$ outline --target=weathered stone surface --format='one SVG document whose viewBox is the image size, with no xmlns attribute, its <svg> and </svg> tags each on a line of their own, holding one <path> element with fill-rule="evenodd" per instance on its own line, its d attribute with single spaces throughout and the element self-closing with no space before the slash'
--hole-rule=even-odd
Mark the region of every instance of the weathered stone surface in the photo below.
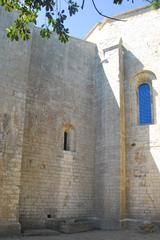
<svg viewBox="0 0 160 240">
<path fill-rule="evenodd" d="M 46 228 L 55 230 L 56 231 L 64 232 L 65 233 L 69 233 L 80 232 L 92 230 L 97 229 L 99 229 L 99 219 L 98 219 L 94 217 L 90 217 L 86 218 L 62 218 L 56 219 L 52 218 L 46 219 Z"/>
<path fill-rule="evenodd" d="M 5 223 L 4 221 L 2 222 L 0 222 L 0 237 L 13 236 L 17 236 L 21 234 L 21 225 L 19 223 L 13 222 L 9 222 L 9 221 Z"/>
<path fill-rule="evenodd" d="M 11 18 L 0 9 L 0 109 L 0 223 L 0 231 L 5 232 L 10 223 L 15 224 L 13 232 L 19 232 L 21 223 L 22 229 L 35 228 L 45 228 L 46 218 L 57 218 L 98 217 L 97 226 L 102 229 L 120 229 L 120 219 L 126 217 L 151 221 L 159 219 L 160 211 L 160 163 L 160 70 L 159 66 L 160 58 L 159 38 L 160 34 L 159 24 L 160 10 L 154 11 L 145 8 L 120 16 L 127 19 L 126 23 L 120 22 L 107 21 L 99 25 L 92 31 L 87 40 L 93 42 L 91 43 L 73 38 L 65 45 L 61 44 L 54 35 L 48 42 L 39 37 L 39 31 L 36 27 L 32 32 L 32 40 L 26 43 L 12 43 L 6 38 L 5 29 L 15 17 L 12 13 Z M 153 89 L 153 102 L 154 124 L 150 125 L 139 125 L 137 93 L 139 84 L 148 78 Z M 64 152 L 64 131 L 70 131 L 70 148 Z M 68 223 L 69 229 L 73 227 L 72 223 Z M 83 227 L 77 224 L 78 228 Z"/>
<path fill-rule="evenodd" d="M 48 229 L 32 229 L 30 230 L 26 230 L 23 234 L 24 237 L 31 236 L 56 236 L 60 234 L 56 231 L 55 231 Z"/>
<path fill-rule="evenodd" d="M 127 218 L 141 219 L 148 220 L 159 219 L 160 213 L 160 193 L 159 189 L 160 181 L 160 167 L 159 163 L 160 155 L 160 90 L 160 70 L 159 66 L 160 56 L 159 38 L 160 34 L 160 30 L 156 27 L 160 14 L 160 10 L 152 11 L 148 8 L 144 8 L 124 14 L 118 17 L 128 20 L 125 23 L 108 20 L 99 25 L 88 35 L 87 40 L 97 44 L 102 65 L 99 63 L 98 68 L 104 69 L 104 74 L 100 73 L 97 77 L 97 110 L 101 120 L 97 119 L 97 135 L 95 173 L 96 171 L 96 207 L 98 216 L 105 217 L 110 221 L 110 219 Z M 153 106 L 154 124 L 150 125 L 140 125 L 138 118 L 138 86 L 141 81 L 150 81 L 153 89 Z M 120 83 L 119 78 L 124 74 L 123 78 L 124 90 L 123 94 L 125 111 L 124 113 L 125 129 L 121 128 L 119 117 L 123 108 L 123 99 L 119 97 Z M 120 38 L 122 38 L 123 44 L 123 55 L 124 73 L 118 71 L 118 46 Z M 121 159 L 124 146 L 119 144 L 122 137 L 124 135 L 125 153 L 125 159 Z M 138 78 L 139 72 L 142 77 Z"/>
<path fill-rule="evenodd" d="M 94 230 L 94 229 L 93 225 L 87 222 L 80 222 L 76 223 L 66 223 L 60 224 L 60 226 L 59 231 L 63 233 L 75 233 L 89 231 Z"/>
</svg>

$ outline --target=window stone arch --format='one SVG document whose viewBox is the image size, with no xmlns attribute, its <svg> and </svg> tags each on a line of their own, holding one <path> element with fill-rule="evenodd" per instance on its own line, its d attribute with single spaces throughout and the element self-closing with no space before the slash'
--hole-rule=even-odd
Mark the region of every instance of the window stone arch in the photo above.
<svg viewBox="0 0 160 240">
<path fill-rule="evenodd" d="M 138 114 L 139 118 L 138 121 L 140 125 L 147 124 L 153 124 L 153 103 L 152 88 L 150 83 L 146 82 L 141 84 L 138 87 Z"/>
<path fill-rule="evenodd" d="M 136 74 L 134 78 L 136 80 L 137 86 L 138 86 L 144 83 L 148 83 L 152 84 L 152 80 L 156 80 L 156 76 L 153 72 L 148 70 L 143 70 L 145 71 L 142 71 Z"/>
<path fill-rule="evenodd" d="M 152 71 L 148 70 L 144 70 L 140 72 L 139 72 L 132 78 L 131 85 L 131 90 L 130 94 L 131 98 L 131 119 L 132 124 L 136 126 L 136 125 L 143 125 L 143 123 L 141 124 L 140 120 L 139 109 L 139 87 L 144 84 L 148 84 L 149 87 L 150 85 L 151 103 L 151 107 L 152 121 L 151 121 L 145 124 L 151 124 L 155 123 L 156 119 L 155 108 L 155 104 L 153 86 L 152 87 L 153 80 L 156 80 L 156 76 Z"/>
</svg>

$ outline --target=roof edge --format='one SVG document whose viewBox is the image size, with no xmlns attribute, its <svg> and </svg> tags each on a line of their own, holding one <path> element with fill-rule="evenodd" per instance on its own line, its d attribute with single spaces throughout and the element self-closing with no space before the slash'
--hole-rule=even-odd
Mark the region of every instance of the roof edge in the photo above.
<svg viewBox="0 0 160 240">
<path fill-rule="evenodd" d="M 85 36 L 84 39 L 85 41 L 87 37 L 98 27 L 100 28 L 102 23 L 103 22 L 98 22 Z"/>
<path fill-rule="evenodd" d="M 132 16 L 146 13 L 146 12 L 154 10 L 151 7 L 151 5 L 147 5 L 147 6 L 142 7 L 134 9 L 135 10 L 130 10 L 126 12 L 119 14 L 115 16 L 112 17 L 120 19 L 127 18 L 132 17 Z M 102 29 L 104 25 L 108 23 L 115 22 L 115 20 L 113 19 L 109 19 L 103 18 L 105 19 L 101 22 L 100 22 L 93 27 L 86 35 L 84 38 L 84 40 L 86 40 L 94 30 L 98 27 L 101 29 L 101 27 Z"/>
</svg>

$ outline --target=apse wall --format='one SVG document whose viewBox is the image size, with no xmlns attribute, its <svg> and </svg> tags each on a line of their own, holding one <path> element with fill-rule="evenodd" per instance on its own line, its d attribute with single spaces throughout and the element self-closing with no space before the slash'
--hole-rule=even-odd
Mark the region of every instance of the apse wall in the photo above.
<svg viewBox="0 0 160 240">
<path fill-rule="evenodd" d="M 100 168 L 103 162 L 104 167 L 103 172 L 106 172 L 105 178 L 106 187 L 109 182 L 113 183 L 117 176 L 111 174 L 107 176 L 107 172 L 111 172 L 109 166 L 113 165 L 113 170 L 120 166 L 119 176 L 120 196 L 120 200 L 117 209 L 120 205 L 120 219 L 125 217 L 139 219 L 158 219 L 160 211 L 159 203 L 160 195 L 159 187 L 160 181 L 160 171 L 159 167 L 160 151 L 160 116 L 160 71 L 159 67 L 160 55 L 160 40 L 159 42 L 160 31 L 158 27 L 160 16 L 160 10 L 152 10 L 149 8 L 142 8 L 116 17 L 125 21 L 105 21 L 101 24 L 98 24 L 94 30 L 88 35 L 87 40 L 97 44 L 104 71 L 107 79 L 110 79 L 110 86 L 117 85 L 119 76 L 123 74 L 124 82 L 125 122 L 125 142 L 126 154 L 125 163 L 122 167 L 120 159 L 118 155 L 114 163 L 110 155 L 100 162 L 98 155 L 96 161 Z M 107 146 L 114 136 L 116 136 L 117 130 L 115 127 L 111 132 L 110 128 L 117 122 L 118 114 L 114 116 L 112 113 L 113 106 L 106 95 L 105 104 L 104 101 L 103 87 L 98 96 L 101 101 L 101 119 L 103 132 L 99 132 L 96 136 L 106 135 L 105 146 Z M 146 82 L 150 84 L 151 88 L 153 123 L 144 125 L 139 123 L 139 97 L 138 89 L 139 85 Z M 123 49 L 124 71 L 116 69 L 117 57 L 114 53 L 119 46 L 119 42 L 122 37 Z M 104 188 L 104 195 L 97 195 L 98 200 L 96 204 L 99 204 L 99 200 L 106 202 L 116 189 L 116 183 L 109 190 L 102 187 L 101 193 Z M 108 111 L 111 127 L 107 129 L 106 111 Z M 112 150 L 115 143 L 109 144 L 113 147 L 107 150 L 113 155 L 117 152 Z M 106 157 L 106 148 L 100 150 L 102 155 Z M 103 138 L 100 139 L 98 149 L 102 147 Z M 116 96 L 117 87 L 113 87 L 112 91 Z M 117 151 L 121 153 L 123 146 L 119 149 L 117 144 Z M 122 101 L 120 101 L 120 113 L 122 108 Z M 102 208 L 107 211 L 108 205 Z M 97 180 L 99 185 L 99 181 L 103 184 L 103 180 Z M 121 199 L 122 191 L 125 197 Z M 122 209 L 125 204 L 125 209 L 122 214 Z M 117 198 L 113 199 L 113 206 Z M 124 134 L 120 134 L 119 139 Z M 101 179 L 101 175 L 96 178 Z M 114 209 L 110 215 L 114 214 Z M 102 83 L 105 84 L 105 79 Z"/>
</svg>

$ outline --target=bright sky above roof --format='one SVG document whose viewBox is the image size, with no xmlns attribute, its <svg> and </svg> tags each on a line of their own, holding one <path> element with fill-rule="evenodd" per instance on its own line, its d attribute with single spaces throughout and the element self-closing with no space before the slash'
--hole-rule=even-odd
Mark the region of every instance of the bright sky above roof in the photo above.
<svg viewBox="0 0 160 240">
<path fill-rule="evenodd" d="M 79 11 L 76 15 L 72 17 L 68 17 L 68 19 L 66 22 L 65 26 L 69 28 L 70 32 L 70 35 L 76 37 L 81 38 L 83 39 L 88 32 L 99 22 L 101 22 L 104 18 L 99 15 L 95 10 L 94 8 L 91 0 L 86 0 L 85 3 L 84 9 Z M 135 9 L 139 7 L 145 6 L 147 5 L 147 1 L 143 0 L 134 0 L 133 4 L 131 0 L 128 0 L 130 1 L 124 0 L 124 4 L 118 5 L 113 4 L 113 0 L 95 0 L 96 5 L 100 12 L 101 12 L 106 15 L 110 16 L 114 16 L 118 14 L 123 13 L 127 11 Z M 42 14 L 39 19 L 39 25 L 41 24 L 44 18 Z M 82 1 L 82 0 L 75 0 L 81 7 Z M 65 0 L 61 0 L 61 4 L 65 4 Z M 60 6 L 63 8 L 65 6 Z"/>
</svg>

